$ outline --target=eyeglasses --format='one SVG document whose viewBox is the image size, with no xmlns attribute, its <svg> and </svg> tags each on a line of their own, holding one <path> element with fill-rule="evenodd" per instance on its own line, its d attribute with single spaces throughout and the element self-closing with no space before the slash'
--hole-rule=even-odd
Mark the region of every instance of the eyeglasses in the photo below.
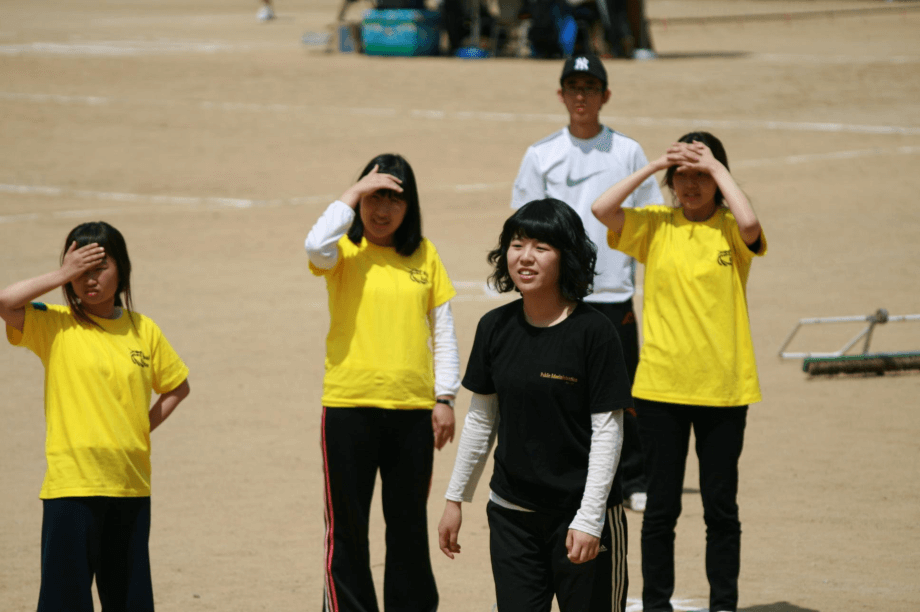
<svg viewBox="0 0 920 612">
<path fill-rule="evenodd" d="M 566 94 L 576 96 L 580 94 L 585 97 L 603 94 L 603 87 L 593 86 L 578 87 L 564 86 L 562 91 Z"/>
</svg>

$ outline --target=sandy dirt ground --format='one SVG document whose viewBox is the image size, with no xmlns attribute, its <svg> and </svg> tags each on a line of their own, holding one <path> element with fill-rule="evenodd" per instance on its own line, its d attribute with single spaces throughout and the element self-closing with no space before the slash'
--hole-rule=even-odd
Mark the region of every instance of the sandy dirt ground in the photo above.
<svg viewBox="0 0 920 612">
<path fill-rule="evenodd" d="M 566 123 L 564 109 L 555 96 L 561 62 L 512 59 L 385 58 L 325 53 L 300 37 L 324 33 L 339 5 L 335 0 L 277 1 L 278 20 L 263 25 L 254 19 L 258 3 L 70 0 L 18 3 L 2 0 L 0 9 L 0 286 L 55 268 L 66 232 L 80 221 L 106 219 L 125 233 L 134 264 L 135 304 L 158 322 L 191 369 L 192 395 L 153 437 L 154 487 L 151 544 L 156 604 L 160 611 L 319 610 L 322 596 L 322 483 L 318 428 L 327 310 L 324 284 L 309 275 L 301 241 L 323 208 L 354 181 L 363 163 L 379 152 L 400 151 L 412 162 L 419 178 L 425 225 L 459 290 L 453 307 L 464 362 L 478 317 L 502 302 L 484 290 L 485 256 L 506 217 L 512 181 L 526 147 Z M 920 171 L 920 5 L 905 1 L 648 0 L 658 61 L 607 63 L 613 95 L 601 118 L 639 141 L 651 158 L 692 127 L 708 129 L 723 138 L 736 177 L 754 202 L 769 241 L 769 254 L 752 268 L 748 297 L 765 401 L 752 407 L 741 465 L 740 507 L 743 526 L 741 608 L 747 612 L 813 612 L 920 609 L 920 375 L 813 379 L 775 354 L 792 325 L 801 317 L 920 312 Z M 44 469 L 41 363 L 26 351 L 0 346 L 0 610 L 33 611 L 38 593 L 41 504 L 37 497 Z M 429 516 L 435 570 L 444 611 L 489 612 L 494 602 L 484 511 L 486 486 L 465 509 L 461 557 L 451 563 L 433 545 L 456 442 L 437 455 Z M 695 458 L 691 456 L 678 532 L 676 609 L 705 608 L 704 533 Z M 873 350 L 919 350 L 920 325 L 890 324 L 875 332 Z M 858 325 L 805 333 L 792 349 L 833 351 L 860 329 Z M 639 514 L 630 513 L 630 610 L 640 610 Z M 377 501 L 371 535 L 374 574 L 382 576 L 384 526 Z M 470 394 L 462 390 L 457 413 L 462 418 Z"/>
</svg>

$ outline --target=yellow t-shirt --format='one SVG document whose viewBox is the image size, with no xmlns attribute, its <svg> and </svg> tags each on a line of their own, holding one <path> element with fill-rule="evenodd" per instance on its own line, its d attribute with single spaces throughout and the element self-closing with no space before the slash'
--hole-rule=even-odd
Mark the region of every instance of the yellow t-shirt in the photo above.
<svg viewBox="0 0 920 612">
<path fill-rule="evenodd" d="M 746 297 L 746 284 L 754 254 L 742 240 L 735 219 L 728 209 L 720 207 L 711 218 L 701 223 L 686 220 L 681 209 L 662 206 L 651 206 L 640 209 L 624 209 L 625 221 L 622 234 L 608 233 L 608 244 L 645 264 L 643 322 L 643 343 L 633 389 L 633 397 L 670 403 L 726 407 L 745 405 L 760 401 L 761 397 L 750 330 Z M 767 242 L 762 233 L 758 257 L 766 254 Z"/>
<path fill-rule="evenodd" d="M 36 303 L 26 306 L 23 333 L 7 325 L 7 338 L 11 344 L 28 348 L 40 358 L 45 368 L 45 401 L 47 470 L 40 495 L 42 499 L 89 496 L 126 497 L 149 497 L 151 478 L 149 412 L 152 390 L 160 394 L 173 390 L 187 378 L 189 371 L 152 320 L 135 312 L 136 330 L 125 312 L 116 321 L 92 317 L 103 329 L 78 323 L 68 307 Z"/>
<path fill-rule="evenodd" d="M 326 347 L 323 405 L 331 407 L 374 407 L 392 409 L 430 409 L 434 402 L 434 374 L 429 313 L 452 298 L 455 292 L 433 244 L 425 238 L 412 256 L 401 256 L 391 247 L 382 247 L 367 242 L 365 237 L 358 247 L 345 236 L 338 241 L 338 260 L 333 268 L 325 270 L 309 265 L 313 274 L 325 277 L 329 296 L 330 327 Z"/>
</svg>

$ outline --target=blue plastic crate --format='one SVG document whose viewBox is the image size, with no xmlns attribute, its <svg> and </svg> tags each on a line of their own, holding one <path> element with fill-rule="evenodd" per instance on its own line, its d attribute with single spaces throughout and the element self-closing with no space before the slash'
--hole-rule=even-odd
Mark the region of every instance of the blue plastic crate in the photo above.
<svg viewBox="0 0 920 612">
<path fill-rule="evenodd" d="M 341 53 L 350 53 L 361 52 L 361 36 L 360 31 L 361 29 L 356 22 L 355 24 L 340 24 L 338 27 L 338 51 Z"/>
<path fill-rule="evenodd" d="M 437 53 L 439 44 L 439 12 L 426 10 L 396 9 L 375 9 L 364 12 L 362 27 L 362 40 L 365 53 L 369 55 L 388 56 L 412 56 L 433 55 Z"/>
</svg>

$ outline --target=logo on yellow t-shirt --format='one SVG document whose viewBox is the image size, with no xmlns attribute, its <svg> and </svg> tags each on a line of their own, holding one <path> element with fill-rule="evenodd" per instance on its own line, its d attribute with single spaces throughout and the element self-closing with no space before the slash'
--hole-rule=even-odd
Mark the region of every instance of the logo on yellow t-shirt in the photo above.
<svg viewBox="0 0 920 612">
<path fill-rule="evenodd" d="M 723 251 L 719 251 L 718 260 L 718 264 L 724 266 L 732 266 L 732 256 L 730 250 L 725 250 Z"/>
<path fill-rule="evenodd" d="M 428 284 L 428 273 L 420 269 L 416 268 L 409 268 L 410 276 L 411 280 L 420 284 Z"/>
<path fill-rule="evenodd" d="M 139 350 L 131 350 L 131 358 L 133 363 L 140 367 L 149 367 L 150 364 L 149 357 Z"/>
</svg>

